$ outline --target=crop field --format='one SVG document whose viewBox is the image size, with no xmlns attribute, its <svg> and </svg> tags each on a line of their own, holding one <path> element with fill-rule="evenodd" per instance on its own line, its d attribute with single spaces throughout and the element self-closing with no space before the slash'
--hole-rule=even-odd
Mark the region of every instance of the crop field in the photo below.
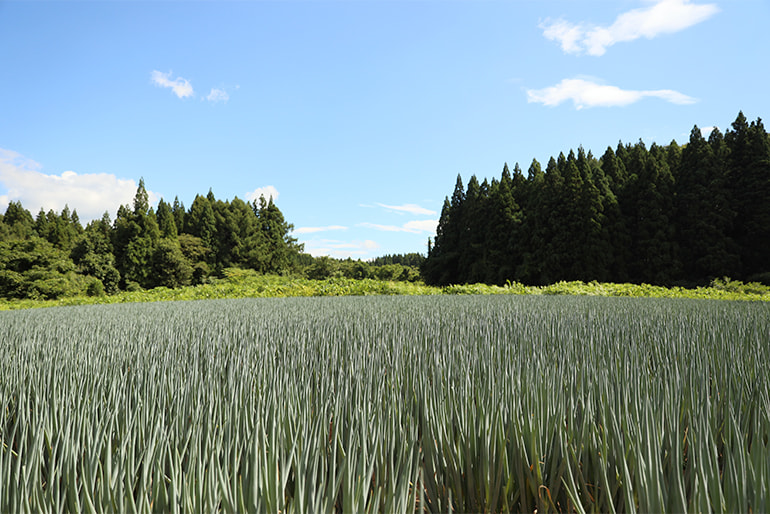
<svg viewBox="0 0 770 514">
<path fill-rule="evenodd" d="M 0 512 L 578 512 L 712 512 L 766 512 L 770 510 L 770 309 L 769 303 L 678 299 L 551 296 L 442 296 L 271 298 L 63 307 L 0 313 Z"/>
</svg>

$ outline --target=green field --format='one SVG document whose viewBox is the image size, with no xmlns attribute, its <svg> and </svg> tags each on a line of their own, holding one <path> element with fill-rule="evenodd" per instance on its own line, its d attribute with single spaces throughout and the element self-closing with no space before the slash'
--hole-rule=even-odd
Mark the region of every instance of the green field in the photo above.
<svg viewBox="0 0 770 514">
<path fill-rule="evenodd" d="M 0 511 L 5 512 L 247 512 L 324 512 L 677 511 L 767 512 L 770 508 L 770 303 L 532 295 L 445 296 L 245 299 L 84 306 L 0 312 Z"/>
</svg>

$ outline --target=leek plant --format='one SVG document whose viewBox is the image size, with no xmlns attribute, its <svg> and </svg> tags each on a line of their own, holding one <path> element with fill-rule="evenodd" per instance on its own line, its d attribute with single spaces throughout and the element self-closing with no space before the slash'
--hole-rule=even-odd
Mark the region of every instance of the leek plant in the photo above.
<svg viewBox="0 0 770 514">
<path fill-rule="evenodd" d="M 686 511 L 759 512 L 770 511 L 770 305 L 763 303 L 553 296 L 368 297 L 252 299 L 68 307 L 0 313 L 0 512 L 550 512 Z"/>
</svg>

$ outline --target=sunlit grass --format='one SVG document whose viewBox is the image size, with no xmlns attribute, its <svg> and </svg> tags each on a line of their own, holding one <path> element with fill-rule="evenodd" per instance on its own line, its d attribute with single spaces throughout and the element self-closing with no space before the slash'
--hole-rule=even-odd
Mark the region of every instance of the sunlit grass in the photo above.
<svg viewBox="0 0 770 514">
<path fill-rule="evenodd" d="M 639 285 L 590 282 L 562 282 L 540 287 L 512 283 L 502 286 L 480 284 L 454 285 L 441 288 L 428 286 L 422 283 L 366 279 L 360 280 L 341 278 L 314 280 L 289 276 L 261 275 L 249 270 L 227 269 L 222 279 L 215 279 L 206 284 L 172 289 L 162 287 L 144 291 L 124 292 L 109 296 L 60 298 L 56 300 L 0 300 L 0 310 L 61 306 L 166 301 L 251 298 L 260 297 L 362 296 L 379 295 L 437 295 L 441 294 L 516 295 L 561 295 L 684 298 L 756 301 L 770 301 L 770 287 L 754 284 L 743 284 L 733 281 L 715 281 L 714 286 L 689 289 L 678 287 L 669 288 L 645 284 Z"/>
</svg>

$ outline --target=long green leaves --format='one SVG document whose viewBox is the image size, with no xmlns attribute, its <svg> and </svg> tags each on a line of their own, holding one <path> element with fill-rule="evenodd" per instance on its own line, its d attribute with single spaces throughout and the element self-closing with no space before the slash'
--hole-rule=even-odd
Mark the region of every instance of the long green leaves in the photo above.
<svg viewBox="0 0 770 514">
<path fill-rule="evenodd" d="M 770 381 L 770 306 L 763 304 L 646 299 L 511 296 L 480 297 L 407 297 L 257 299 L 77 307 L 0 314 L 0 511 L 101 512 L 343 512 L 766 511 L 770 505 Z"/>
</svg>

